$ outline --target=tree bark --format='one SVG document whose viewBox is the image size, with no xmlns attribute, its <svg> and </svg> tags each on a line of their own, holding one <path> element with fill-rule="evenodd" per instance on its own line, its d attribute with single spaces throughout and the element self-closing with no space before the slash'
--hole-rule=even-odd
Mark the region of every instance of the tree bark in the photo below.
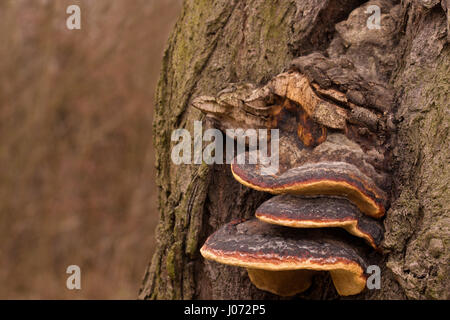
<svg viewBox="0 0 450 320">
<path fill-rule="evenodd" d="M 226 266 L 204 260 L 198 251 L 209 235 L 224 224 L 234 219 L 253 216 L 256 208 L 270 196 L 243 186 L 233 179 L 228 165 L 175 165 L 171 160 L 171 131 L 183 127 L 193 132 L 193 122 L 204 118 L 200 112 L 190 107 L 191 100 L 196 96 L 216 93 L 232 82 L 249 82 L 261 85 L 285 69 L 293 58 L 316 51 L 324 51 L 329 47 L 336 32 L 335 24 L 348 18 L 351 11 L 361 6 L 366 1 L 310 0 L 194 1 L 186 0 L 165 52 L 160 79 L 157 90 L 154 130 L 160 220 L 157 230 L 157 249 L 145 274 L 140 294 L 140 299 L 279 299 L 275 295 L 256 289 L 249 281 L 245 269 Z M 449 241 L 450 215 L 447 183 L 450 179 L 448 137 L 448 108 L 450 80 L 450 51 L 447 40 L 448 17 L 445 2 L 406 0 L 399 3 L 400 16 L 399 35 L 393 51 L 384 54 L 393 54 L 396 62 L 393 72 L 386 75 L 397 94 L 395 117 L 398 124 L 392 152 L 393 176 L 392 204 L 384 222 L 386 230 L 382 266 L 382 284 L 380 290 L 367 290 L 354 298 L 366 299 L 449 298 Z M 333 299 L 338 297 L 328 275 L 324 274 L 315 279 L 314 286 L 299 297 L 311 299 Z"/>
</svg>

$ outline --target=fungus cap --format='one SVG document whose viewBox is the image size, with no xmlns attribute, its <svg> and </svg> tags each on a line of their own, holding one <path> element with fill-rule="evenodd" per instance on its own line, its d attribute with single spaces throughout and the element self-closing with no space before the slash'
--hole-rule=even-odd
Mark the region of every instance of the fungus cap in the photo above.
<svg viewBox="0 0 450 320">
<path fill-rule="evenodd" d="M 377 250 L 382 240 L 384 231 L 380 222 L 373 219 L 362 214 L 358 208 L 347 200 L 342 198 L 328 197 L 306 198 L 294 195 L 287 194 L 275 196 L 264 202 L 256 211 L 255 216 L 263 222 L 297 228 L 315 228 L 338 227 L 342 228 L 354 235 L 364 239 L 373 247 Z"/>
<path fill-rule="evenodd" d="M 385 213 L 385 206 L 387 202 L 387 196 L 369 177 L 364 174 L 355 166 L 351 164 L 343 162 L 322 162 L 303 165 L 289 169 L 280 174 L 268 175 L 262 175 L 260 165 L 258 164 L 239 164 L 235 161 L 231 166 L 233 176 L 242 184 L 259 191 L 263 191 L 275 194 L 281 194 L 286 193 L 307 196 L 341 196 L 347 198 L 352 202 L 366 215 L 376 218 L 382 217 Z"/>
<path fill-rule="evenodd" d="M 231 222 L 212 234 L 200 250 L 203 257 L 220 263 L 248 268 L 250 279 L 258 288 L 280 295 L 293 295 L 306 290 L 311 282 L 311 271 L 329 271 L 336 289 L 339 294 L 344 296 L 358 294 L 366 287 L 366 276 L 364 272 L 368 264 L 358 246 L 348 236 L 343 230 L 306 229 L 296 229 L 264 223 L 256 219 L 250 219 Z"/>
</svg>

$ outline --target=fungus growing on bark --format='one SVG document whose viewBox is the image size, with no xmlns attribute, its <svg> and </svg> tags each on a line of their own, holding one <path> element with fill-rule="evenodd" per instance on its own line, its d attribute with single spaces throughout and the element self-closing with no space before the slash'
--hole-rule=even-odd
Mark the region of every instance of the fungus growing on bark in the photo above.
<svg viewBox="0 0 450 320">
<path fill-rule="evenodd" d="M 346 233 L 340 230 L 302 229 L 295 229 L 264 223 L 256 219 L 237 221 L 227 224 L 211 235 L 201 249 L 201 254 L 207 259 L 225 264 L 247 268 L 250 280 L 258 288 L 283 296 L 289 296 L 305 291 L 310 285 L 314 271 L 329 271 L 335 287 L 338 293 L 343 296 L 359 294 L 366 286 L 366 277 L 365 273 L 368 263 L 363 251 L 348 238 Z"/>
<path fill-rule="evenodd" d="M 341 196 L 346 198 L 353 202 L 365 214 L 375 218 L 379 218 L 383 216 L 385 212 L 385 206 L 387 199 L 385 193 L 375 185 L 371 179 L 365 175 L 355 166 L 344 162 L 320 162 L 292 168 L 278 175 L 264 175 L 260 174 L 259 164 L 241 164 L 233 163 L 231 167 L 234 177 L 242 184 L 256 190 L 268 192 L 274 194 L 280 194 L 284 193 L 308 196 L 318 196 L 322 195 Z"/>
<path fill-rule="evenodd" d="M 311 198 L 304 198 L 297 196 L 284 194 L 273 197 L 262 204 L 256 211 L 255 216 L 262 221 L 269 223 L 274 224 L 297 228 L 314 228 L 337 227 L 343 228 L 353 235 L 363 238 L 375 249 L 379 247 L 383 237 L 383 228 L 380 222 L 363 215 L 358 208 L 345 199 L 325 197 Z"/>
<path fill-rule="evenodd" d="M 382 84 L 364 79 L 346 59 L 329 59 L 317 53 L 294 60 L 290 71 L 279 74 L 263 86 L 233 84 L 214 97 L 205 96 L 194 99 L 192 105 L 206 114 L 218 127 L 227 133 L 228 129 L 279 129 L 279 140 L 267 135 L 279 147 L 274 151 L 271 143 L 266 154 L 253 149 L 237 156 L 231 166 L 233 175 L 240 183 L 253 189 L 278 195 L 262 204 L 256 212 L 257 219 L 229 223 L 211 235 L 201 249 L 203 257 L 217 262 L 246 268 L 250 279 L 256 287 L 283 296 L 289 296 L 305 291 L 310 287 L 314 273 L 328 270 L 339 295 L 352 295 L 360 293 L 366 285 L 365 271 L 367 264 L 367 255 L 353 235 L 365 240 L 374 248 L 378 248 L 383 237 L 383 228 L 379 222 L 371 218 L 382 218 L 388 204 L 387 194 L 381 189 L 388 189 L 390 179 L 386 171 L 384 138 L 386 133 L 388 115 L 393 99 L 393 93 Z M 269 155 L 277 158 L 276 166 L 267 171 L 262 158 Z M 328 73 L 320 69 L 326 65 Z M 339 69 L 346 73 L 342 78 Z M 257 159 L 256 164 L 247 159 Z"/>
</svg>

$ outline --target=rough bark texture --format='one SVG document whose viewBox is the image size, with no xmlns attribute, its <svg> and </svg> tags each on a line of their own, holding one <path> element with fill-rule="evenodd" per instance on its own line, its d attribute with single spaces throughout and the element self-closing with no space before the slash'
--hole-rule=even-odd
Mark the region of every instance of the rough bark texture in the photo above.
<svg viewBox="0 0 450 320">
<path fill-rule="evenodd" d="M 141 299 L 277 299 L 278 296 L 256 289 L 250 282 L 244 269 L 207 262 L 200 256 L 199 251 L 207 236 L 232 219 L 252 217 L 257 207 L 270 196 L 242 186 L 232 178 L 229 165 L 175 165 L 171 160 L 171 134 L 174 129 L 183 128 L 193 131 L 193 122 L 202 118 L 201 112 L 189 106 L 192 99 L 199 95 L 216 93 L 232 82 L 246 82 L 263 84 L 286 68 L 293 58 L 337 45 L 332 41 L 336 23 L 347 19 L 350 12 L 366 1 L 308 0 L 294 0 L 276 1 L 271 0 L 233 1 L 186 0 L 180 17 L 166 49 L 161 76 L 157 91 L 157 105 L 154 124 L 157 176 L 159 191 L 160 221 L 157 232 L 157 248 L 144 279 L 140 294 Z M 450 76 L 450 50 L 447 41 L 447 20 L 445 0 L 433 6 L 430 1 L 406 0 L 400 4 L 400 33 L 393 49 L 373 53 L 377 56 L 390 55 L 385 61 L 396 61 L 394 72 L 385 74 L 397 93 L 396 113 L 397 131 L 394 139 L 392 204 L 384 222 L 386 230 L 384 245 L 385 252 L 382 270 L 382 286 L 380 290 L 367 290 L 354 298 L 366 299 L 449 298 L 449 259 L 450 197 L 447 186 L 450 177 L 448 135 Z M 331 299 L 339 297 L 326 274 L 315 279 L 313 286 L 299 297 L 311 299 Z"/>
</svg>

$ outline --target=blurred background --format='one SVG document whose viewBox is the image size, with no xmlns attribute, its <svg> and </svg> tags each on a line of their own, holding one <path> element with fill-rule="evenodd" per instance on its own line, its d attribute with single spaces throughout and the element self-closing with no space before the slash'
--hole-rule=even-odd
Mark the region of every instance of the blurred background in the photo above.
<svg viewBox="0 0 450 320">
<path fill-rule="evenodd" d="M 156 190 L 154 184 L 154 156 L 152 146 L 152 118 L 154 93 L 164 46 L 181 8 L 181 0 L 0 0 L 0 299 L 136 299 L 145 269 L 152 256 L 154 244 L 154 230 L 158 219 Z M 81 30 L 67 30 L 66 25 L 66 8 L 73 3 L 81 7 Z M 66 268 L 73 263 L 81 268 L 81 290 L 68 290 Z"/>
</svg>

